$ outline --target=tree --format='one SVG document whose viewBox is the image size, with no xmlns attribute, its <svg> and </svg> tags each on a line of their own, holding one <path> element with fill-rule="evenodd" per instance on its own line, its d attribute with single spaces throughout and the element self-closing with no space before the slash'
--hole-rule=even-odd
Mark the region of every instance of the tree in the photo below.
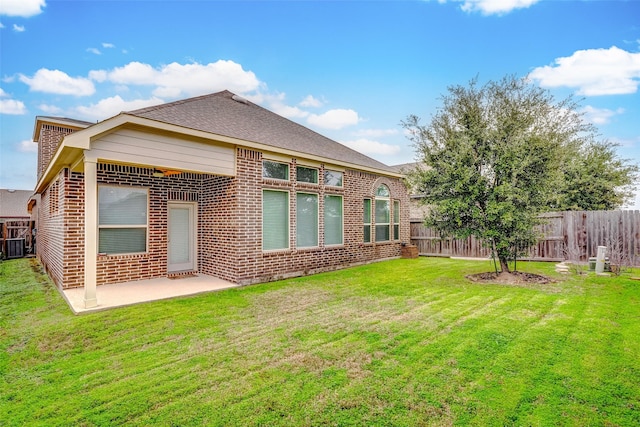
<svg viewBox="0 0 640 427">
<path fill-rule="evenodd" d="M 448 94 L 442 97 L 442 105 L 427 126 L 421 125 L 418 117 L 410 116 L 402 124 L 409 134 L 424 167 L 420 167 L 409 178 L 430 209 L 424 223 L 443 234 L 464 238 L 473 235 L 491 246 L 499 261 L 503 273 L 510 272 L 508 262 L 520 248 L 528 248 L 536 239 L 534 228 L 540 221 L 538 215 L 559 202 L 555 191 L 565 187 L 563 164 L 569 153 L 578 153 L 594 139 L 595 134 L 593 126 L 583 121 L 576 104 L 571 98 L 557 101 L 546 91 L 531 84 L 525 79 L 508 76 L 497 82 L 491 81 L 479 88 L 476 79 L 471 80 L 468 87 L 457 85 L 448 88 Z"/>
<path fill-rule="evenodd" d="M 558 194 L 557 210 L 612 210 L 622 207 L 633 195 L 634 184 L 640 179 L 638 166 L 618 157 L 615 150 L 618 145 L 607 141 L 593 141 L 579 149 L 575 155 L 569 155 L 563 164 L 564 186 Z"/>
</svg>

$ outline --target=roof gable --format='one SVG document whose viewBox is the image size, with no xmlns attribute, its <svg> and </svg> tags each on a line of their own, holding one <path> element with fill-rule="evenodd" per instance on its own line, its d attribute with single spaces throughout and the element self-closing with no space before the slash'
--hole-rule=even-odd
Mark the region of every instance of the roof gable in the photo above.
<svg viewBox="0 0 640 427">
<path fill-rule="evenodd" d="M 397 173 L 395 169 L 298 124 L 234 94 L 228 90 L 216 93 L 187 99 L 136 110 L 126 113 L 133 116 L 154 120 L 192 129 L 244 140 L 278 148 L 340 161 L 388 172 Z"/>
</svg>

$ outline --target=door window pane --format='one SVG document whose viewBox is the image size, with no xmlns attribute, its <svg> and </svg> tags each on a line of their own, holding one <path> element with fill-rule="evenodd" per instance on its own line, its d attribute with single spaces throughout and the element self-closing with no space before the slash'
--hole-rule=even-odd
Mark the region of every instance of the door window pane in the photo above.
<svg viewBox="0 0 640 427">
<path fill-rule="evenodd" d="M 190 259 L 191 244 L 190 240 L 191 230 L 191 211 L 187 208 L 171 208 L 169 211 L 169 230 L 170 248 L 168 256 L 169 260 L 169 264 L 188 263 Z"/>
</svg>

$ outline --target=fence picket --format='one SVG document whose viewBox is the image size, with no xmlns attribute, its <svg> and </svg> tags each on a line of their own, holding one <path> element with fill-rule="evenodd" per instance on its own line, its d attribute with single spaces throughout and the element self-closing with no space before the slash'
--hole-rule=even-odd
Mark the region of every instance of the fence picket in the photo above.
<svg viewBox="0 0 640 427">
<path fill-rule="evenodd" d="M 609 250 L 620 251 L 618 255 L 627 257 L 632 265 L 640 265 L 640 211 L 572 211 L 548 213 L 540 216 L 546 221 L 539 226 L 541 237 L 536 245 L 531 248 L 526 259 L 548 261 L 559 261 L 571 259 L 587 262 L 588 258 L 596 255 L 598 246 L 608 246 Z M 412 221 L 410 227 L 412 244 L 417 245 L 420 255 L 472 257 L 488 258 L 491 252 L 481 241 L 472 236 L 466 239 L 440 238 L 434 230 L 426 227 L 419 221 Z"/>
</svg>

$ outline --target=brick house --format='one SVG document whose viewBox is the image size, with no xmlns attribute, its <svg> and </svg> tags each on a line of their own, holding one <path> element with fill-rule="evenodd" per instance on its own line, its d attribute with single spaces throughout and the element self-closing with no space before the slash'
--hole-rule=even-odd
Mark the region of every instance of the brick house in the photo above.
<svg viewBox="0 0 640 427">
<path fill-rule="evenodd" d="M 225 91 L 120 114 L 96 124 L 61 118 L 36 117 L 33 140 L 38 142 L 38 175 L 33 210 L 38 230 L 38 256 L 58 288 L 84 287 L 85 306 L 96 306 L 96 285 L 190 274 L 211 275 L 242 285 L 319 272 L 399 256 L 402 244 L 409 241 L 409 198 L 400 172 L 229 92 Z"/>
</svg>

